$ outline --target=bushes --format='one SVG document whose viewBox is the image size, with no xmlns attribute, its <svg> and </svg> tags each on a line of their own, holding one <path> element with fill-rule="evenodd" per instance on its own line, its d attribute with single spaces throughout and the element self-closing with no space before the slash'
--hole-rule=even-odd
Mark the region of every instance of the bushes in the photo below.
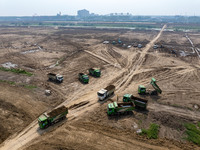
<svg viewBox="0 0 200 150">
<path fill-rule="evenodd" d="M 20 69 L 10 68 L 12 69 L 4 68 L 5 67 L 0 67 L 0 70 L 5 71 L 7 71 L 19 74 L 24 74 L 28 76 L 32 76 L 33 74 L 24 70 Z"/>
<path fill-rule="evenodd" d="M 187 140 L 192 142 L 200 146 L 200 130 L 198 129 L 200 126 L 200 122 L 196 125 L 198 125 L 198 128 L 195 124 L 189 123 L 188 123 L 184 125 L 186 129 L 185 134 L 186 132 L 187 137 L 186 138 Z"/>
<path fill-rule="evenodd" d="M 151 124 L 149 129 L 142 129 L 142 133 L 140 134 L 144 135 L 148 135 L 146 136 L 150 139 L 157 139 L 158 137 L 159 129 L 159 125 L 158 125 L 154 123 Z"/>
</svg>

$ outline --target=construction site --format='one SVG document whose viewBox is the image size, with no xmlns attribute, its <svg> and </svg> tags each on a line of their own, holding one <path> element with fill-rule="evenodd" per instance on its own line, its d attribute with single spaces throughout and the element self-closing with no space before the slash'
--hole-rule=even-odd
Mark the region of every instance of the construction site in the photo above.
<svg viewBox="0 0 200 150">
<path fill-rule="evenodd" d="M 200 32 L 192 32 L 168 31 L 168 24 L 160 24 L 159 30 L 106 29 L 71 27 L 65 28 L 43 27 L 0 27 L 0 119 L 0 150 L 7 150 L 63 150 L 80 149 L 84 150 L 93 149 L 111 149 L 158 150 L 198 150 L 200 145 L 200 79 Z M 153 136 L 148 134 L 153 124 L 156 128 Z M 188 134 L 191 128 L 195 130 L 197 135 L 193 137 Z"/>
</svg>

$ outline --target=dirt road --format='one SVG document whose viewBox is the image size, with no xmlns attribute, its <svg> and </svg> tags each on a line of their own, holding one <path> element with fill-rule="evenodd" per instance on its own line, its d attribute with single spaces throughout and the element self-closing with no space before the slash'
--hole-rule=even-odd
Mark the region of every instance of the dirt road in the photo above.
<svg viewBox="0 0 200 150">
<path fill-rule="evenodd" d="M 116 60 L 112 61 L 97 54 L 86 50 L 84 55 L 88 54 L 93 57 L 102 61 L 112 66 L 111 68 L 118 70 L 119 75 L 116 73 L 110 74 L 103 78 L 101 78 L 101 83 L 97 85 L 85 88 L 83 85 L 77 85 L 83 88 L 74 92 L 74 97 L 70 98 L 66 97 L 63 91 L 67 90 L 66 86 L 62 85 L 52 89 L 59 91 L 60 89 L 60 95 L 68 100 L 61 104 L 63 104 L 71 108 L 67 117 L 68 118 L 67 122 L 72 122 L 81 118 L 84 114 L 88 114 L 92 111 L 97 107 L 101 107 L 101 103 L 97 103 L 96 95 L 96 91 L 97 91 L 109 82 L 114 82 L 117 87 L 117 91 L 124 91 L 131 82 L 134 75 L 141 72 L 141 67 L 147 58 L 147 53 L 154 43 L 158 40 L 166 26 L 165 24 L 162 29 L 156 37 L 144 48 L 136 55 L 130 55 L 127 57 L 128 61 L 125 67 L 119 63 L 116 64 L 115 61 Z M 91 140 L 97 136 L 101 138 L 100 142 L 101 146 L 108 140 L 110 140 L 112 144 L 108 148 L 111 148 L 112 145 L 113 144 L 118 143 L 118 146 L 122 144 L 131 146 L 132 145 L 136 145 L 135 149 L 169 149 L 158 146 L 156 146 L 135 140 L 132 138 L 128 142 L 122 140 L 125 136 L 121 138 L 116 138 L 114 134 L 110 135 L 106 134 L 107 128 L 102 127 L 101 125 L 98 126 L 91 123 L 86 126 L 80 125 L 69 125 L 70 130 L 66 129 L 69 137 L 70 137 L 69 141 L 73 142 L 73 138 L 77 135 L 77 136 L 74 140 L 81 140 L 82 137 L 88 140 L 92 143 L 95 141 Z M 43 130 L 38 129 L 37 119 L 25 129 L 20 133 L 14 135 L 8 139 L 1 145 L 0 149 L 5 150 L 27 149 L 26 145 L 35 139 L 43 137 L 42 135 L 46 132 L 54 130 L 61 132 L 63 131 L 59 128 L 56 129 L 56 126 Z M 149 110 L 156 112 L 169 112 L 176 115 L 185 117 L 190 119 L 192 115 L 194 120 L 199 119 L 200 114 L 198 113 L 180 108 L 176 108 L 169 106 L 159 104 L 155 104 L 149 104 Z M 181 71 L 177 73 L 188 73 L 184 70 L 181 70 L 183 68 L 176 68 Z M 173 76 L 180 76 L 174 73 Z M 162 74 L 157 74 L 162 77 L 163 72 Z M 162 78 L 166 80 L 166 76 Z M 96 83 L 93 79 L 92 83 Z M 88 137 L 93 137 L 89 140 Z M 171 69 L 170 72 L 174 72 Z M 121 148 L 127 148 L 126 146 Z M 98 128 L 98 133 L 96 132 Z M 86 93 L 83 95 L 80 94 Z M 79 96 L 81 95 L 81 99 Z M 79 132 L 79 128 L 81 131 Z M 54 134 L 53 132 L 50 133 Z M 105 80 L 108 79 L 108 81 Z"/>
<path fill-rule="evenodd" d="M 166 27 L 166 26 L 165 24 L 159 33 L 151 42 L 146 45 L 146 46 L 142 51 L 139 57 L 135 63 L 134 63 L 129 72 L 128 75 L 123 78 L 122 77 L 122 81 L 116 86 L 117 91 L 124 89 L 129 84 L 133 77 L 137 72 L 145 60 L 145 57 L 148 51 L 154 44 L 158 39 L 159 38 Z"/>
<path fill-rule="evenodd" d="M 22 146 L 26 144 L 35 138 L 39 136 L 45 131 L 38 130 L 37 120 L 24 130 L 18 135 L 12 136 L 14 137 L 7 140 L 3 143 L 3 147 L 1 147 L 1 149 L 10 150 L 14 150 L 18 149 Z M 144 48 L 144 49 L 135 65 L 132 68 L 129 74 L 123 78 L 122 82 L 121 82 L 117 87 L 118 90 L 122 88 L 122 84 L 123 86 L 124 87 L 130 81 L 132 77 L 134 72 L 138 70 L 141 64 L 143 63 L 146 53 L 149 49 L 160 36 L 165 28 L 167 26 L 165 25 L 157 36 L 148 44 L 146 48 Z M 81 101 L 88 101 L 89 98 L 90 104 L 90 108 L 92 105 L 93 109 L 94 107 L 99 104 L 96 104 L 96 99 L 94 102 L 94 97 L 96 97 L 96 92 L 91 94 L 90 94 L 84 98 L 82 98 Z M 89 110 L 91 110 L 91 108 L 89 109 L 87 108 L 83 109 L 82 107 L 82 110 L 76 111 L 75 112 L 73 111 L 71 115 L 69 113 L 68 117 L 71 118 L 74 116 L 78 117 L 80 115 Z M 111 62 L 105 59 L 104 58 L 92 53 L 93 52 L 85 51 L 88 53 L 93 56 L 98 58 L 108 63 L 108 64 L 112 64 Z M 66 103 L 65 101 L 63 104 Z M 80 100 L 78 101 L 79 103 L 80 101 Z M 69 120 L 70 122 L 70 119 Z"/>
</svg>

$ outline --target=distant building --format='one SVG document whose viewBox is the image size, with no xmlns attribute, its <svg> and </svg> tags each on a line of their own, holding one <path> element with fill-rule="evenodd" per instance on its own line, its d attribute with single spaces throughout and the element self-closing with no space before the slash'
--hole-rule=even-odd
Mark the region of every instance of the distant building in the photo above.
<svg viewBox="0 0 200 150">
<path fill-rule="evenodd" d="M 79 17 L 85 17 L 90 16 L 90 14 L 88 10 L 84 9 L 83 10 L 79 10 L 77 13 Z"/>
</svg>

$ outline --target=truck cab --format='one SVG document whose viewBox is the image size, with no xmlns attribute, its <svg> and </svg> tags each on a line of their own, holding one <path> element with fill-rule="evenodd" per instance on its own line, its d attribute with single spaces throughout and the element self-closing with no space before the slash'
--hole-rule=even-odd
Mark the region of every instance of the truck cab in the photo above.
<svg viewBox="0 0 200 150">
<path fill-rule="evenodd" d="M 89 78 L 88 75 L 82 75 L 82 79 L 84 83 L 88 83 L 89 82 Z"/>
<path fill-rule="evenodd" d="M 107 114 L 110 115 L 114 114 L 115 112 L 115 107 L 118 107 L 117 103 L 116 102 L 108 104 L 107 109 Z"/>
<path fill-rule="evenodd" d="M 132 100 L 132 94 L 125 94 L 123 97 L 123 102 L 131 102 Z"/>
<path fill-rule="evenodd" d="M 100 77 L 101 73 L 100 69 L 94 69 L 94 74 L 96 77 Z"/>
<path fill-rule="evenodd" d="M 97 68 L 90 68 L 89 70 L 89 74 L 96 77 L 100 77 L 101 75 L 101 70 Z"/>
<path fill-rule="evenodd" d="M 138 88 L 138 94 L 146 94 L 146 87 L 142 85 L 139 85 Z"/>
<path fill-rule="evenodd" d="M 101 90 L 97 92 L 97 93 L 99 100 L 104 100 L 106 98 L 107 94 L 106 95 L 107 91 L 108 90 L 102 89 Z"/>
<path fill-rule="evenodd" d="M 57 81 L 62 82 L 63 82 L 63 76 L 58 74 L 56 76 Z"/>
<path fill-rule="evenodd" d="M 79 73 L 79 80 L 84 83 L 85 83 L 85 84 L 89 82 L 89 78 L 88 75 L 83 73 Z"/>
<path fill-rule="evenodd" d="M 40 128 L 43 129 L 48 126 L 49 123 L 48 120 L 47 116 L 44 114 L 42 114 L 38 119 L 38 123 Z"/>
</svg>

